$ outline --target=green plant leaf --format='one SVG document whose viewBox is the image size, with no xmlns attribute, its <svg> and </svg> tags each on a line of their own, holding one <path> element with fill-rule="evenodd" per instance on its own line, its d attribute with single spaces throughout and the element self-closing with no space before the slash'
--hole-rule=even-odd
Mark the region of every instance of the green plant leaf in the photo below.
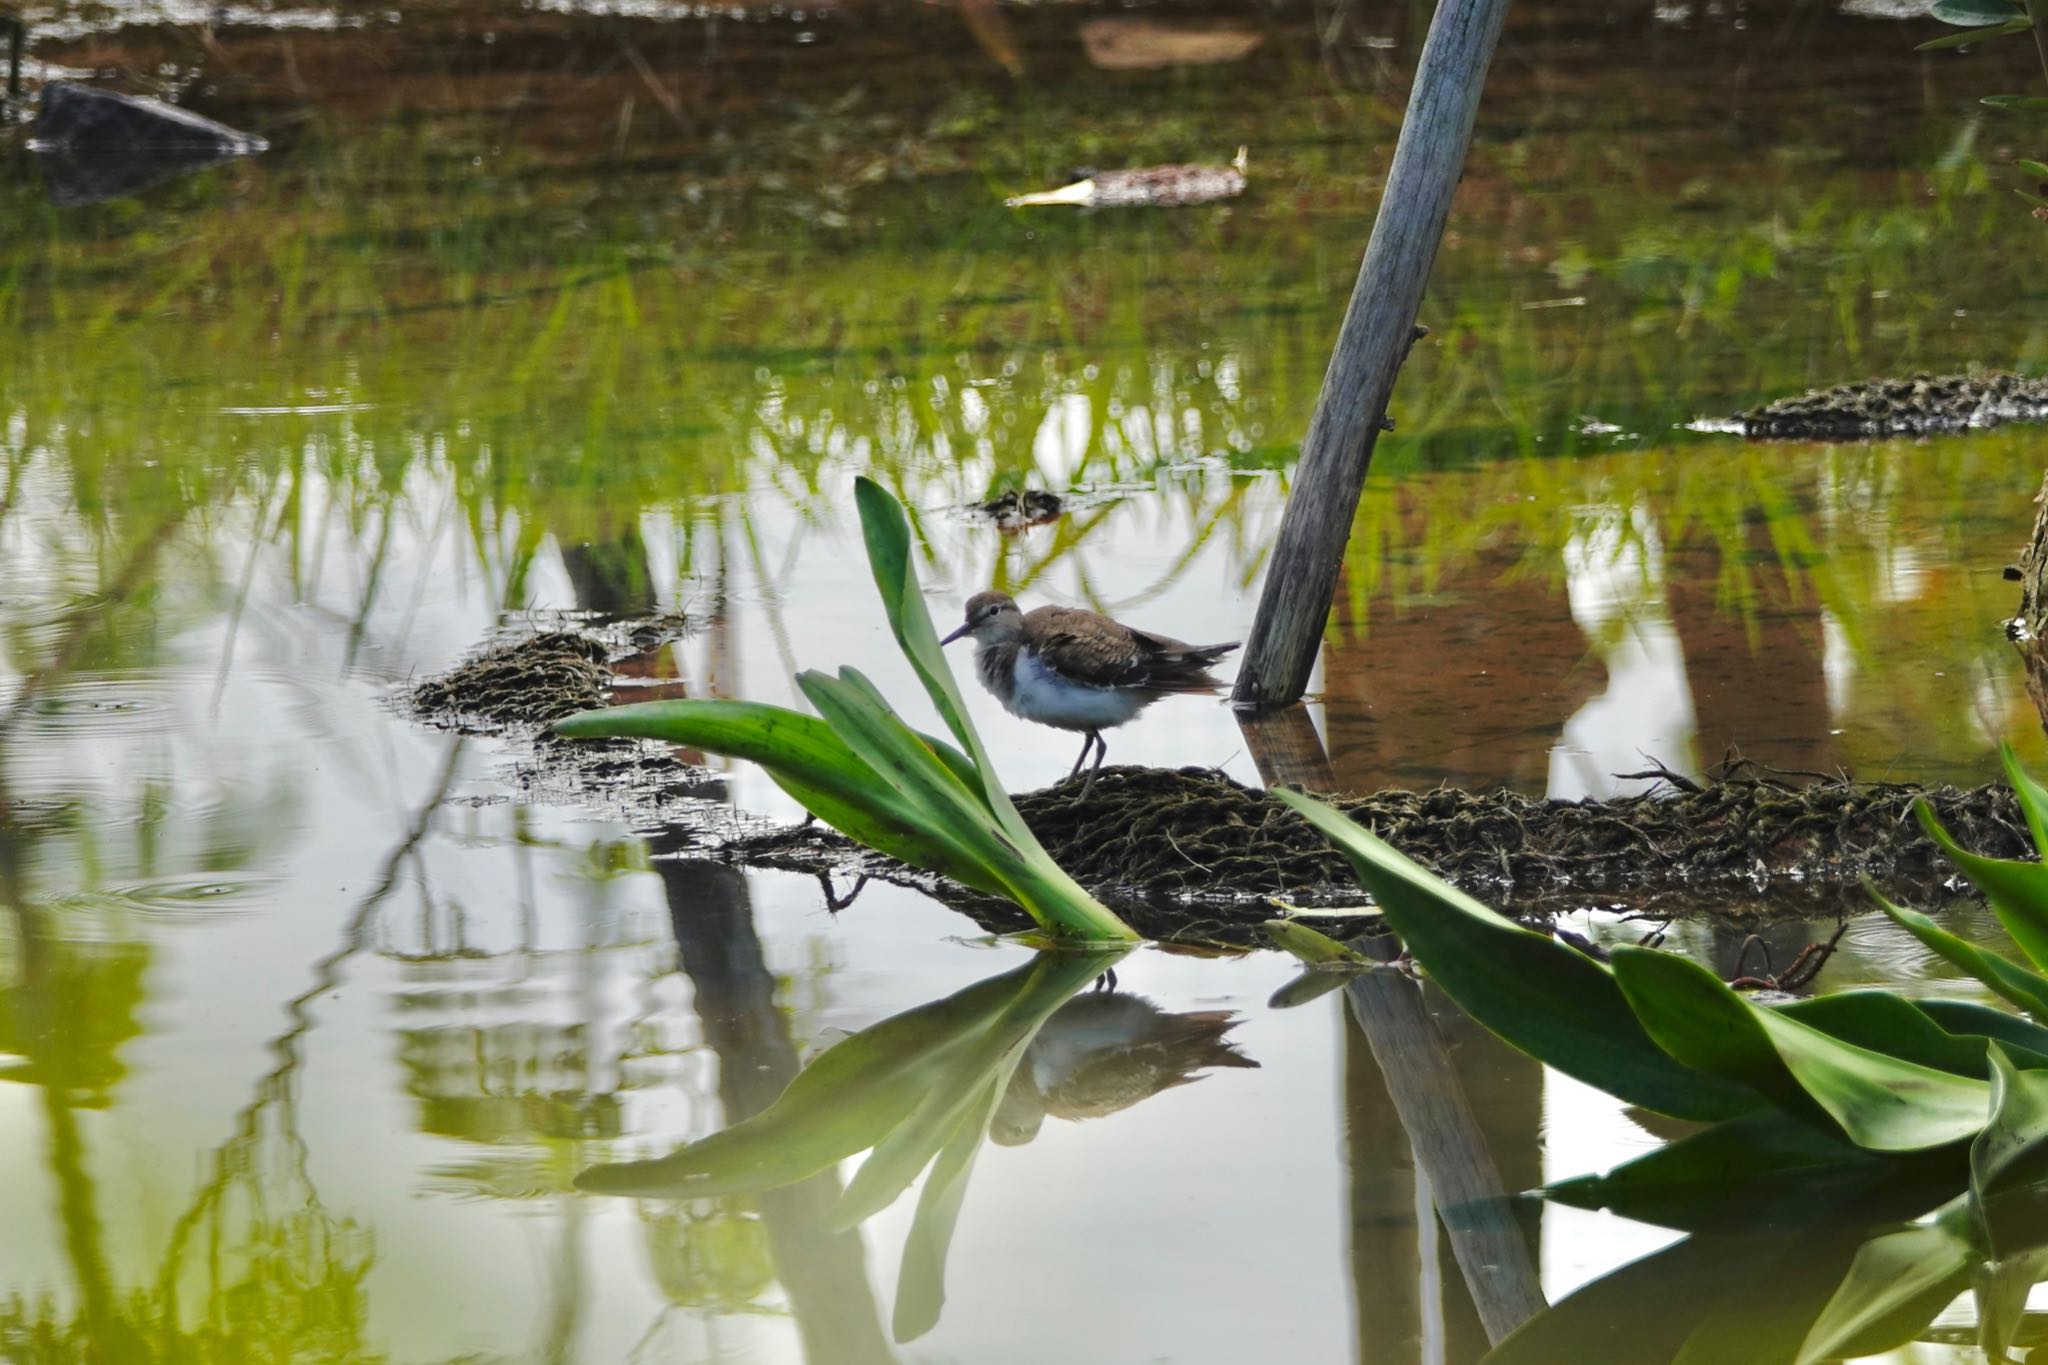
<svg viewBox="0 0 2048 1365">
<path fill-rule="evenodd" d="M 1845 1278 L 1814 1323 L 1797 1357 L 1798 1365 L 1880 1353 L 1911 1340 L 1966 1287 L 1977 1255 L 1952 1216 L 1873 1237 L 1860 1248 Z"/>
<path fill-rule="evenodd" d="M 1929 11 L 1929 16 L 1951 25 L 1973 27 L 2006 24 L 2016 19 L 2023 20 L 2027 18 L 2027 10 L 2015 0 L 1936 0 Z"/>
<path fill-rule="evenodd" d="M 2040 1019 L 2048 1019 L 2048 979 L 2002 956 L 1977 946 L 1939 927 L 1926 914 L 1900 907 L 1872 889 L 1870 893 L 1884 913 L 1935 953 L 2013 1004 Z M 1926 1001 L 1920 1006 L 1926 1010 L 1944 1002 Z"/>
<path fill-rule="evenodd" d="M 965 1111 L 937 1158 L 923 1186 L 903 1252 L 891 1327 L 893 1339 L 902 1344 L 917 1339 L 936 1325 L 945 1301 L 945 1266 L 972 1168 L 1003 1095 L 1007 1077 L 991 1077 L 974 1104 Z"/>
<path fill-rule="evenodd" d="M 2036 812 L 2048 813 L 2048 805 L 2041 804 L 2048 799 L 2048 788 L 2043 788 L 2029 777 L 2025 779 L 2032 789 L 2028 809 L 2033 837 L 2038 851 L 2048 851 L 2048 837 L 2044 837 L 2044 828 L 2033 821 Z M 2015 159 L 2014 166 L 2039 180 L 2048 181 L 2048 163 L 2027 159 Z M 2018 771 L 2016 761 L 2008 757 L 2008 772 Z M 2010 755 L 2010 747 L 2006 745 L 2005 752 Z"/>
<path fill-rule="evenodd" d="M 2048 1029 L 2021 1017 L 1979 1002 L 1944 998 L 1926 998 L 1914 1001 L 1914 1005 L 1949 1033 L 1966 1036 L 1980 1036 L 2003 1043 L 2018 1065 L 2025 1070 L 2048 1065 Z"/>
<path fill-rule="evenodd" d="M 1778 1012 L 1753 1006 L 1701 965 L 1674 954 L 1639 948 L 1618 948 L 1613 957 L 1614 977 L 1650 1036 L 1680 1062 L 1752 1086 L 1796 1115 L 1818 1106 L 1856 1146 L 1887 1152 L 1919 1151 L 1966 1140 L 1981 1130 L 1988 1114 L 1988 1085 L 1849 1044 Z"/>
<path fill-rule="evenodd" d="M 1372 966 L 1372 961 L 1347 945 L 1297 921 L 1281 919 L 1263 921 L 1262 929 L 1275 945 L 1310 966 L 1346 965 L 1357 966 Z"/>
<path fill-rule="evenodd" d="M 2048 966 L 2048 864 L 1988 858 L 1962 849 L 1947 832 L 1924 800 L 1915 801 L 1914 811 L 1923 829 L 1978 889 L 1985 894 L 2002 926 L 2036 969 Z"/>
<path fill-rule="evenodd" d="M 1717 1304 L 1742 1297 L 1783 1254 L 1792 1240 L 1781 1233 L 1740 1237 L 1688 1237 L 1587 1284 L 1523 1324 L 1483 1358 L 1483 1365 L 1667 1365 Z"/>
<path fill-rule="evenodd" d="M 1839 992 L 1771 1007 L 1784 1017 L 1792 1018 L 1844 1042 L 1946 1072 L 1986 1081 L 1990 1075 L 1985 1038 L 1952 1035 L 1903 996 L 1884 990 L 1859 990 Z"/>
<path fill-rule="evenodd" d="M 1000 1013 L 948 1059 L 943 1074 L 934 1078 L 922 1101 L 881 1141 L 850 1182 L 826 1223 L 831 1231 L 850 1228 L 894 1202 L 944 1147 L 961 1119 L 985 1090 L 988 1077 L 996 1077 L 999 1092 L 1007 1085 L 1019 1057 L 1049 1016 L 1119 958 L 1120 953 L 1052 953 L 1041 953 L 1033 964 L 1033 973 Z"/>
<path fill-rule="evenodd" d="M 595 1166 L 579 1174 L 576 1187 L 590 1192 L 663 1198 L 696 1198 L 755 1193 L 800 1181 L 882 1141 L 926 1098 L 945 1072 L 949 1055 L 967 1046 L 1009 1007 L 1036 969 L 1035 961 L 988 979 L 945 998 L 892 1017 L 838 1042 L 805 1067 L 771 1106 L 752 1117 L 658 1159 Z"/>
<path fill-rule="evenodd" d="M 892 631 L 905 656 L 918 675 L 939 714 L 968 756 L 982 781 L 982 794 L 991 809 L 1012 833 L 1023 824 L 1003 786 L 998 779 L 939 644 L 912 562 L 909 520 L 900 502 L 872 480 L 862 475 L 855 480 L 855 496 L 871 569 Z"/>
<path fill-rule="evenodd" d="M 2027 773 L 2010 743 L 2001 743 L 2000 750 L 2002 765 L 2027 822 L 2037 854 L 2048 853 L 2048 791 Z M 2048 165 L 2022 160 L 2017 165 L 2043 178 L 2048 178 Z"/>
<path fill-rule="evenodd" d="M 810 812 L 850 838 L 910 864 L 943 873 L 975 889 L 1007 898 L 1009 889 L 919 807 L 903 798 L 824 721 L 786 708 L 746 702 L 710 700 L 677 700 L 601 708 L 556 721 L 554 732 L 569 738 L 639 738 L 675 743 L 757 763 L 787 792 Z"/>
<path fill-rule="evenodd" d="M 1418 963 L 1475 1019 L 1515 1047 L 1576 1078 L 1647 1109 L 1677 1117 L 1711 1120 L 1733 1116 L 1758 1104 L 1753 1091 L 1678 1063 L 1653 1043 L 1630 1010 L 1612 976 L 1601 964 L 1550 938 L 1520 927 L 1430 874 L 1336 810 L 1299 793 L 1278 789 L 1271 794 L 1295 809 L 1348 857 L 1361 881 Z"/>
<path fill-rule="evenodd" d="M 1989 1052 L 1993 1068 L 1990 1120 L 1972 1145 L 1969 1202 L 1979 1228 L 1994 1257 L 2001 1259 L 2041 1243 L 2048 1227 L 2048 1135 L 2048 1071 L 2019 1072 L 2003 1048 L 1994 1044 Z"/>
<path fill-rule="evenodd" d="M 1923 52 L 1949 49 L 1975 45 L 1993 38 L 2025 32 L 2032 28 L 2031 20 L 2021 17 L 1996 23 L 1995 27 L 1975 27 L 1916 45 L 1914 50 Z"/>
<path fill-rule="evenodd" d="M 1877 1156 L 1776 1110 L 1762 1108 L 1670 1143 L 1601 1175 L 1577 1177 L 1549 1185 L 1541 1192 L 1545 1199 L 1574 1207 L 1609 1210 L 1626 1219 L 1689 1231 L 1757 1232 L 1776 1225 L 1796 1226 L 1851 1200 L 1899 1164 L 1894 1159 Z"/>
<path fill-rule="evenodd" d="M 2048 112 L 2048 97 L 2013 95 L 1995 95 L 1984 97 L 1979 101 L 1984 105 L 2023 112 Z"/>
<path fill-rule="evenodd" d="M 1091 942 L 1128 942 L 1138 935 L 1057 867 L 1020 820 L 1021 835 L 1013 834 L 977 791 L 934 754 L 930 746 L 875 697 L 873 686 L 856 670 L 845 669 L 837 679 L 812 670 L 798 675 L 797 684 L 839 738 L 918 814 L 917 827 L 956 844 L 1044 927 L 1060 936 Z"/>
</svg>

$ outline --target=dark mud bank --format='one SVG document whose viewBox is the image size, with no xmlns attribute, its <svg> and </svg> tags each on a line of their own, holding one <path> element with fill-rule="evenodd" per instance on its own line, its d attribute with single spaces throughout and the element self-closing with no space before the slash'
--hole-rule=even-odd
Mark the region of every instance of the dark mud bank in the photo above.
<svg viewBox="0 0 2048 1365">
<path fill-rule="evenodd" d="M 1491 904 L 1527 916 L 1596 906 L 1654 917 L 1704 915 L 1743 920 L 1868 909 L 1859 884 L 1867 877 L 1895 896 L 1924 903 L 1950 897 L 1955 871 L 1919 829 L 1911 805 L 1924 796 L 1964 846 L 1994 857 L 2030 857 L 2023 818 L 2004 787 L 1958 789 L 1800 779 L 1737 764 L 1701 785 L 1673 775 L 1648 794 L 1607 801 L 1555 801 L 1508 792 L 1386 791 L 1332 801 L 1402 851 Z M 598 637 L 556 629 L 493 648 L 450 674 L 413 688 L 408 701 L 425 719 L 504 735 L 525 747 L 515 780 L 529 797 L 597 803 L 660 837 L 665 854 L 815 873 L 835 901 L 861 876 L 918 886 L 1000 932 L 1030 927 L 1018 910 L 866 850 L 820 825 L 771 826 L 734 811 L 720 800 L 723 785 L 656 744 L 556 740 L 542 727 L 607 695 L 614 665 L 633 650 L 635 629 Z M 1075 782 L 1017 796 L 1018 809 L 1062 866 L 1151 938 L 1250 945 L 1278 899 L 1303 907 L 1355 906 L 1362 898 L 1345 860 L 1284 805 L 1211 770 L 1111 767 L 1084 798 Z"/>
</svg>

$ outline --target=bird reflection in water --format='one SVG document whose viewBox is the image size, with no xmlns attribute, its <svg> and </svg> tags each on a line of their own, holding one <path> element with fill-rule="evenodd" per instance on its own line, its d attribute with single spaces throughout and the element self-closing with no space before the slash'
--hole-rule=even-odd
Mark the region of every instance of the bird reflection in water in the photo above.
<svg viewBox="0 0 2048 1365">
<path fill-rule="evenodd" d="M 1071 999 L 1051 1016 L 1027 1048 L 999 1104 L 990 1127 L 990 1138 L 1002 1146 L 1019 1146 L 1034 1140 L 1047 1116 L 1070 1120 L 1098 1118 L 1122 1111 L 1162 1091 L 1197 1080 L 1205 1070 L 1218 1067 L 1255 1068 L 1259 1066 L 1225 1037 L 1241 1021 L 1229 1010 L 1170 1012 L 1137 995 L 1098 991 Z"/>
</svg>

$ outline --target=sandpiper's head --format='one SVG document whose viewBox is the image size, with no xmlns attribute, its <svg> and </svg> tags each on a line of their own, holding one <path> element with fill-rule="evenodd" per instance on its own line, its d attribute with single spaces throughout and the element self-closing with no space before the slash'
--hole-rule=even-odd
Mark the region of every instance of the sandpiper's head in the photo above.
<svg viewBox="0 0 2048 1365">
<path fill-rule="evenodd" d="M 941 641 L 942 646 L 969 635 L 981 644 L 992 644 L 1013 638 L 1023 630 L 1023 616 L 1013 599 L 1006 594 L 995 591 L 985 591 L 972 596 L 966 604 L 964 623 Z"/>
</svg>

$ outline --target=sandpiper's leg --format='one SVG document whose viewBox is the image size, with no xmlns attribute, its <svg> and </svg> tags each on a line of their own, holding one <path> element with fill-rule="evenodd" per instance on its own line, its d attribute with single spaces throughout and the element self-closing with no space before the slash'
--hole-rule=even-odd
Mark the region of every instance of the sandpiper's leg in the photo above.
<svg viewBox="0 0 2048 1365">
<path fill-rule="evenodd" d="M 1097 738 L 1096 732 L 1090 731 L 1085 734 L 1082 748 L 1070 772 L 1067 780 L 1071 781 L 1079 773 L 1082 766 L 1086 761 L 1093 745 Z"/>
<path fill-rule="evenodd" d="M 1099 731 L 1091 731 L 1087 733 L 1095 749 L 1095 759 L 1081 790 L 1076 799 L 1085 799 L 1089 792 L 1106 754 L 1106 743 Z"/>
</svg>

